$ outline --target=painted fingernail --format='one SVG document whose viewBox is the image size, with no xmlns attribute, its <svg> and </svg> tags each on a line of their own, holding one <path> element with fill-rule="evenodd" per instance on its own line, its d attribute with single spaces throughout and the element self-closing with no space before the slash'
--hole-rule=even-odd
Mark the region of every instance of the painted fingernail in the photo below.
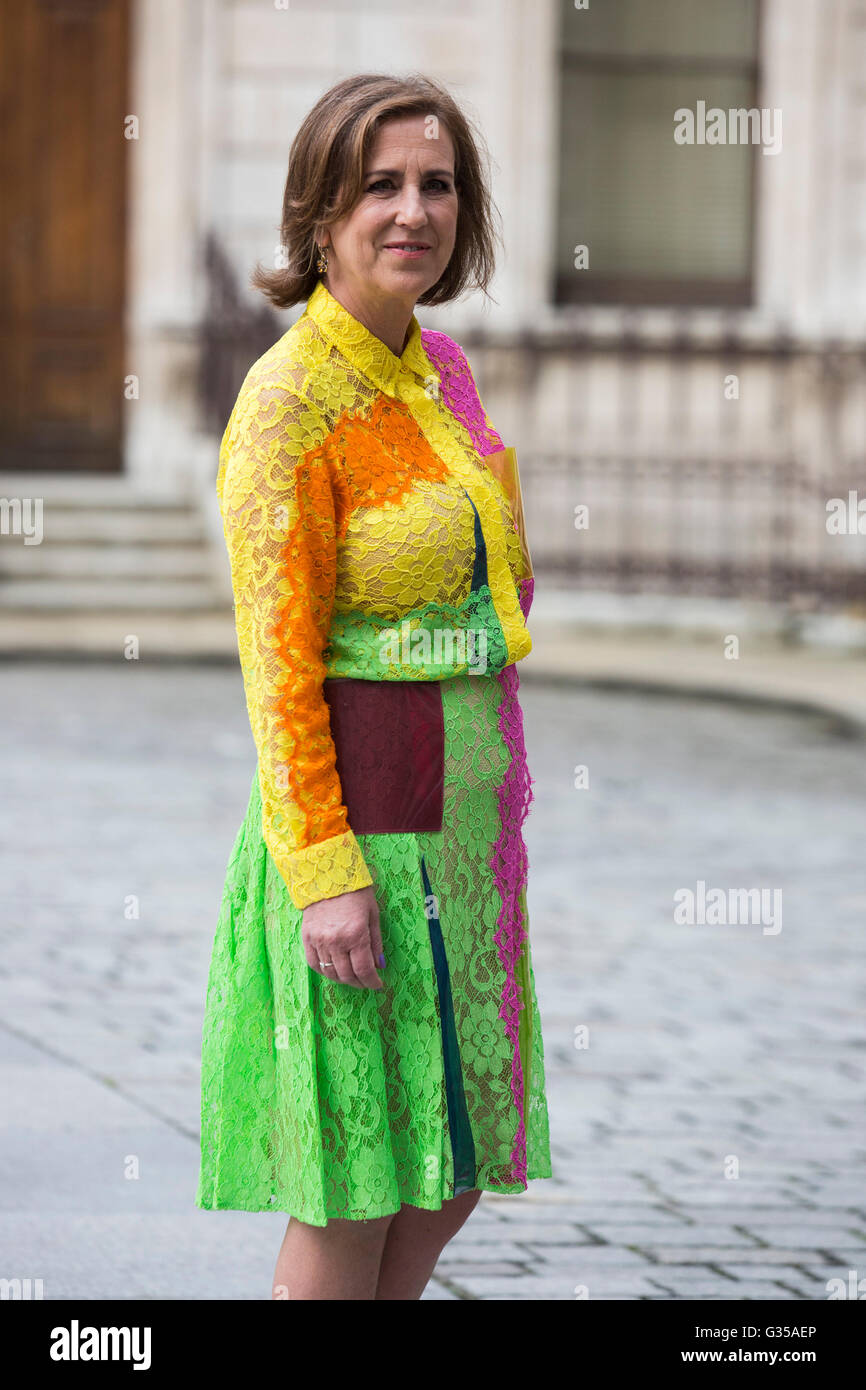
<svg viewBox="0 0 866 1390">
<path fill-rule="evenodd" d="M 386 964 L 386 960 L 384 954 L 380 954 L 378 958 L 378 963 L 381 968 L 385 968 Z"/>
</svg>

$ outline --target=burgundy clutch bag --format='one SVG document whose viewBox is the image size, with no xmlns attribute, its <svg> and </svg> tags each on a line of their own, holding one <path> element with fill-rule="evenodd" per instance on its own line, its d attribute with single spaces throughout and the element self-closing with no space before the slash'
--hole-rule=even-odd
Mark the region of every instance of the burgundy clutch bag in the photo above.
<svg viewBox="0 0 866 1390">
<path fill-rule="evenodd" d="M 442 831 L 444 775 L 444 715 L 439 681 L 371 681 L 345 677 L 329 677 L 323 681 L 323 695 L 329 706 L 331 735 L 336 749 L 336 765 L 351 831 L 362 834 Z"/>
</svg>

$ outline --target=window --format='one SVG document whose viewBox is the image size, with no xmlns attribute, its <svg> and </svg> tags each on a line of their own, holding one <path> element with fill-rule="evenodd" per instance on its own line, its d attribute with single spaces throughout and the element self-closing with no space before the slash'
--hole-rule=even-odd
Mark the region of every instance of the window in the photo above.
<svg viewBox="0 0 866 1390">
<path fill-rule="evenodd" d="M 675 143 L 675 112 L 681 108 L 730 111 L 757 109 L 759 85 L 758 42 L 759 0 L 591 0 L 587 9 L 575 9 L 574 0 L 561 0 L 561 101 L 555 302 L 607 302 L 625 304 L 749 304 L 752 300 L 753 182 L 757 143 Z M 588 269 L 575 268 L 575 247 L 587 246 Z"/>
</svg>

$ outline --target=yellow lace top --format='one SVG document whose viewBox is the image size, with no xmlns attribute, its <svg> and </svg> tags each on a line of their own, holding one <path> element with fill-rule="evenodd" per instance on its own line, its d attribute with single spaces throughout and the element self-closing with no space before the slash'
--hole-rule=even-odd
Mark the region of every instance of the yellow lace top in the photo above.
<svg viewBox="0 0 866 1390">
<path fill-rule="evenodd" d="M 465 354 L 451 338 L 411 322 L 407 345 L 400 358 L 348 312 L 319 280 L 302 316 L 247 372 L 221 442 L 217 488 L 231 568 L 239 653 L 251 727 L 258 753 L 264 839 L 297 908 L 373 883 L 343 804 L 323 682 L 328 675 L 380 680 L 429 680 L 499 671 L 527 655 L 532 646 L 526 623 L 533 585 L 515 451 L 504 447 L 483 410 Z"/>
</svg>

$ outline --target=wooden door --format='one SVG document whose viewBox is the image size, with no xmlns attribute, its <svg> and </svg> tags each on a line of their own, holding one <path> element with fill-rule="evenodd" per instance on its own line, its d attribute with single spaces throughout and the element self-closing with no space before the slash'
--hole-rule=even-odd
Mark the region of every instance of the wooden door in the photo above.
<svg viewBox="0 0 866 1390">
<path fill-rule="evenodd" d="M 124 371 L 124 296 L 127 138 L 129 0 L 0 0 L 0 439 L 0 469 L 114 472 L 121 469 Z"/>
</svg>

